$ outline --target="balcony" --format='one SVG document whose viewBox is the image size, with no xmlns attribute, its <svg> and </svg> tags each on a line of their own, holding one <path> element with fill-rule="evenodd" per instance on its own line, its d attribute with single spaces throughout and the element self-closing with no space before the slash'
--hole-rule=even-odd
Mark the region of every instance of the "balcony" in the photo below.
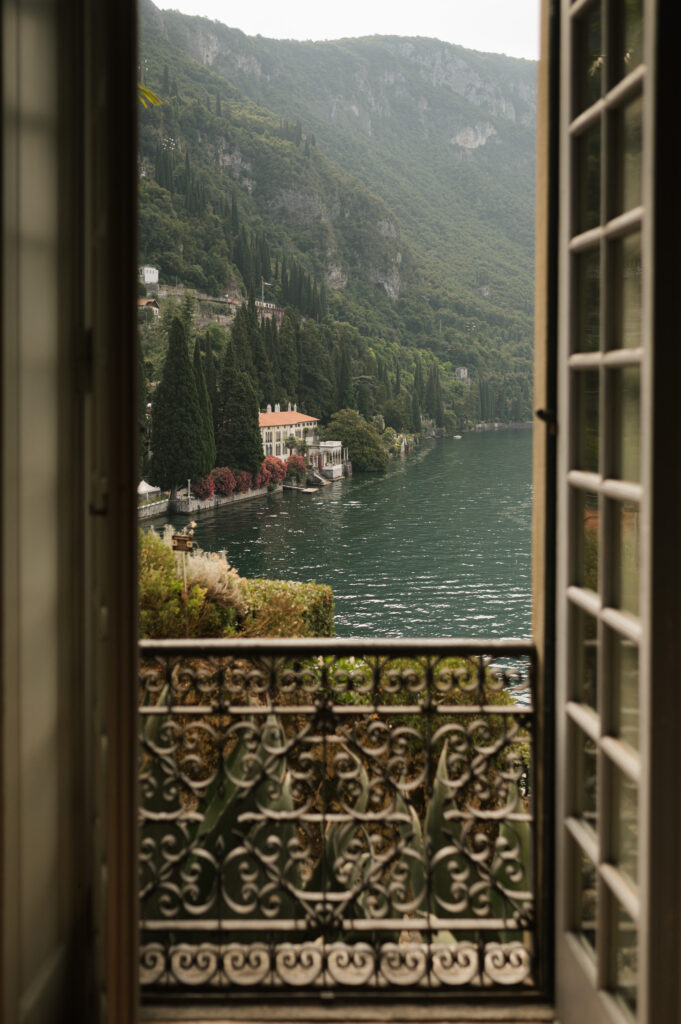
<svg viewBox="0 0 681 1024">
<path fill-rule="evenodd" d="M 336 640 L 146 641 L 140 642 L 139 745 L 140 984 L 145 1003 L 230 994 L 230 1000 L 280 996 L 355 999 L 453 998 L 539 1000 L 546 989 L 546 900 L 542 898 L 542 753 L 536 749 L 535 652 L 525 641 L 370 641 Z"/>
</svg>

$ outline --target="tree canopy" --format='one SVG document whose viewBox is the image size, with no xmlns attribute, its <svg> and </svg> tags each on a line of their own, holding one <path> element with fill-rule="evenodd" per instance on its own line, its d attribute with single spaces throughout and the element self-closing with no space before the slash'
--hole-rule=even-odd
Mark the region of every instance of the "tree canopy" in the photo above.
<svg viewBox="0 0 681 1024">
<path fill-rule="evenodd" d="M 168 335 L 168 348 L 161 378 L 153 397 L 152 408 L 152 421 L 150 481 L 174 493 L 178 485 L 192 477 L 204 476 L 213 468 L 200 427 L 202 414 L 196 386 L 195 373 L 189 358 L 184 325 L 176 316 L 171 323 Z"/>
<path fill-rule="evenodd" d="M 388 463 L 388 455 L 382 445 L 380 436 L 375 427 L 365 421 L 359 413 L 350 409 L 344 409 L 334 414 L 323 431 L 323 438 L 330 440 L 341 440 L 343 447 L 347 447 L 354 471 L 365 472 L 379 472 L 384 470 Z"/>
</svg>

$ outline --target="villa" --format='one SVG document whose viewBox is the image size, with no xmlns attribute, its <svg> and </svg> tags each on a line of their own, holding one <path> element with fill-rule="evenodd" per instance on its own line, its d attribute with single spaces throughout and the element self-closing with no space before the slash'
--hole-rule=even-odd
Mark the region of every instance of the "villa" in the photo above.
<svg viewBox="0 0 681 1024">
<path fill-rule="evenodd" d="M 316 441 L 319 420 L 314 417 L 298 412 L 295 404 L 292 410 L 290 402 L 286 411 L 282 412 L 279 404 L 274 405 L 274 411 L 271 405 L 267 405 L 267 412 L 259 414 L 259 424 L 265 456 L 272 455 L 283 460 L 287 459 L 288 451 L 285 441 L 290 435 L 301 441 L 311 442 Z"/>
</svg>

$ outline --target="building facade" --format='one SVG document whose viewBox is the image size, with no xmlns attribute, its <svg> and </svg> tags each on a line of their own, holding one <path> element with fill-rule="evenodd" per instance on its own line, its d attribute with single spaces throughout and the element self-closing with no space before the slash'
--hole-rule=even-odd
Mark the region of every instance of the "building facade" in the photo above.
<svg viewBox="0 0 681 1024">
<path fill-rule="evenodd" d="M 279 404 L 275 404 L 274 408 L 268 404 L 266 412 L 259 415 L 259 424 L 265 456 L 272 455 L 284 461 L 290 454 L 285 442 L 287 438 L 293 437 L 301 443 L 311 444 L 317 440 L 317 427 L 319 422 L 317 418 L 298 412 L 295 404 L 292 409 L 289 402 L 287 410 L 282 412 Z"/>
</svg>

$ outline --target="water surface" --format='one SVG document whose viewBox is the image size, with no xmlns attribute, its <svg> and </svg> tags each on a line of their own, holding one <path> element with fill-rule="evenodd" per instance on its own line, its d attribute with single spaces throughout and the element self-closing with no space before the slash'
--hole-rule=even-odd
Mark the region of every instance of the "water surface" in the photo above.
<svg viewBox="0 0 681 1024">
<path fill-rule="evenodd" d="M 286 492 L 197 515 L 196 541 L 207 550 L 227 549 L 229 560 L 242 575 L 330 583 L 334 592 L 338 636 L 433 637 L 528 637 L 530 630 L 531 429 L 465 434 L 461 440 L 449 439 L 423 442 L 412 454 L 392 461 L 385 475 L 356 475 L 310 494 Z M 170 520 L 180 527 L 187 524 L 186 516 Z"/>
</svg>

